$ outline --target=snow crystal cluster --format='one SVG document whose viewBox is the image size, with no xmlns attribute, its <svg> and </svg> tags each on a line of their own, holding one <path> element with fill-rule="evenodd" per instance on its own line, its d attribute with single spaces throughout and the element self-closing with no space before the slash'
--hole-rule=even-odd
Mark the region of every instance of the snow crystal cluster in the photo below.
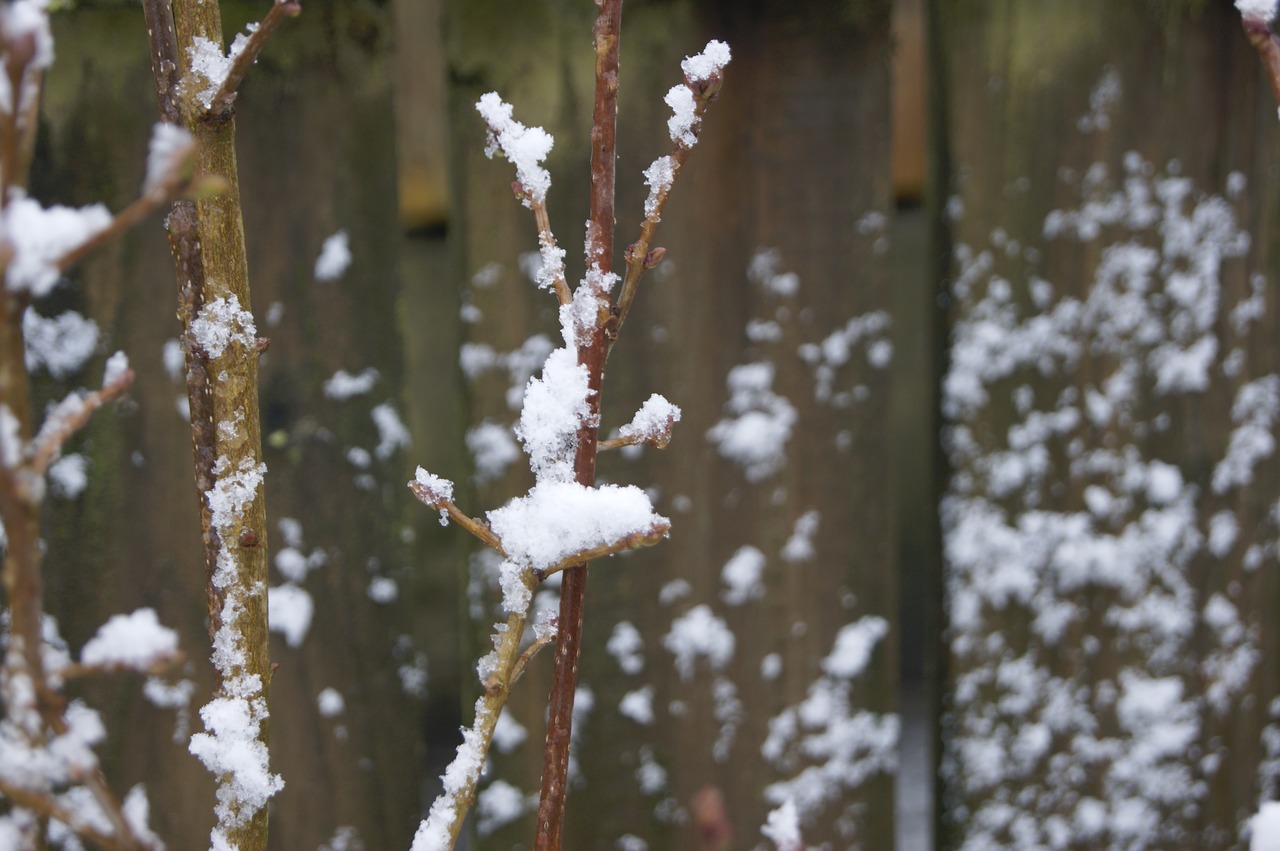
<svg viewBox="0 0 1280 851">
<path fill-rule="evenodd" d="M 249 654 L 236 627 L 252 594 L 265 593 L 261 586 L 249 588 L 239 581 L 238 534 L 250 505 L 256 498 L 266 470 L 265 465 L 247 457 L 234 464 L 226 455 L 218 457 L 213 468 L 214 484 L 204 497 L 220 540 L 212 583 L 224 596 L 219 627 L 213 639 L 213 661 L 222 682 L 212 700 L 199 710 L 206 731 L 192 735 L 188 748 L 218 779 L 216 821 L 211 840 L 215 848 L 227 844 L 227 831 L 243 826 L 284 786 L 282 779 L 269 771 L 267 746 L 259 737 L 269 714 L 260 676 L 245 672 Z M 231 333 L 213 330 L 218 323 L 211 322 L 200 345 L 229 339 Z M 252 326 L 244 330 L 238 303 L 228 303 L 222 308 L 245 333 L 252 335 Z"/>
<path fill-rule="evenodd" d="M 635 486 L 604 485 L 590 489 L 571 481 L 541 481 L 526 494 L 488 513 L 490 527 L 500 540 L 507 555 L 502 571 L 503 606 L 510 612 L 525 611 L 531 598 L 531 593 L 524 578 L 529 571 L 549 569 L 578 553 L 608 546 L 635 536 L 655 538 L 664 535 L 671 522 L 654 512 L 648 496 Z"/>
<path fill-rule="evenodd" d="M 248 43 L 249 36 L 259 25 L 251 22 L 247 27 L 249 34 L 241 33 L 236 35 L 227 53 L 224 54 L 220 45 L 203 36 L 195 36 L 188 50 L 191 76 L 184 83 L 194 89 L 197 98 L 206 110 L 212 108 L 212 100 L 226 80 L 235 59 L 243 50 Z"/>
<path fill-rule="evenodd" d="M 961 308 L 944 388 L 948 451 L 955 472 L 942 506 L 955 704 L 945 748 L 944 773 L 964 804 L 953 811 L 963 848 L 1061 847 L 1077 842 L 1131 849 L 1193 845 L 1194 811 L 1222 768 L 1223 751 L 1202 749 L 1210 712 L 1225 724 L 1247 690 L 1259 658 L 1247 590 L 1249 564 L 1277 551 L 1275 519 L 1234 513 L 1263 464 L 1274 464 L 1276 423 L 1280 418 L 1280 377 L 1251 372 L 1248 316 L 1256 314 L 1257 291 L 1233 307 L 1226 284 L 1251 244 L 1227 199 L 1201 191 L 1173 165 L 1166 174 L 1132 153 L 1118 178 L 1097 164 L 1078 179 L 1079 204 L 1046 215 L 1038 244 L 1022 245 L 997 228 L 986 247 L 959 246 L 953 294 Z M 1065 250 L 1097 258 L 1083 294 L 1062 294 L 1036 271 L 1042 255 Z M 1179 427 L 1227 435 L 1198 470 L 1174 463 Z M 1244 552 L 1245 577 L 1206 595 L 1201 589 L 1206 565 Z"/>
<path fill-rule="evenodd" d="M 659 394 L 652 394 L 639 410 L 630 423 L 619 428 L 619 436 L 640 443 L 652 443 L 660 447 L 665 446 L 669 439 L 673 425 L 681 419 L 681 410 Z"/>
<path fill-rule="evenodd" d="M 495 91 L 482 96 L 475 106 L 490 129 L 485 154 L 491 158 L 499 152 L 515 166 L 518 181 L 530 198 L 523 201 L 527 205 L 543 203 L 551 183 L 550 173 L 541 165 L 554 146 L 554 138 L 541 127 L 527 127 L 512 117 L 513 107 L 503 101 Z"/>
<path fill-rule="evenodd" d="M 237 294 L 233 294 L 228 297 L 220 297 L 204 305 L 190 325 L 190 331 L 194 340 L 212 360 L 220 358 L 233 343 L 251 349 L 256 346 L 256 328 L 252 314 L 241 307 Z"/>
</svg>

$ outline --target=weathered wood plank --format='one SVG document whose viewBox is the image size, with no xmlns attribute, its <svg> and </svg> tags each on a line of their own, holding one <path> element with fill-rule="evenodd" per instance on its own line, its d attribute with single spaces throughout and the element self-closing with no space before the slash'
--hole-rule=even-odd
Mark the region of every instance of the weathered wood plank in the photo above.
<svg viewBox="0 0 1280 851">
<path fill-rule="evenodd" d="M 1274 437 L 1280 386 L 1273 291 L 1275 109 L 1230 4 L 939 2 L 941 55 L 949 88 L 945 108 L 955 255 L 951 362 L 943 393 L 953 474 L 944 504 L 950 651 L 945 803 L 951 847 L 1232 848 L 1259 798 L 1275 795 L 1275 755 L 1267 750 L 1268 708 L 1278 691 L 1274 626 L 1277 468 L 1269 450 L 1246 460 L 1235 443 L 1247 432 Z"/>
</svg>

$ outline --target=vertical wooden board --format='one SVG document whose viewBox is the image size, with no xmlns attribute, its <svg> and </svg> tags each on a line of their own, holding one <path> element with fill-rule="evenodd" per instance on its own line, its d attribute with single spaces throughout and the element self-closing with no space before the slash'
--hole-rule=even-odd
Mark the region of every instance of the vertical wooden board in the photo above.
<svg viewBox="0 0 1280 851">
<path fill-rule="evenodd" d="M 623 25 L 619 166 L 619 250 L 637 231 L 645 193 L 640 172 L 669 148 L 663 95 L 680 81 L 679 61 L 715 37 L 729 42 L 735 58 L 658 231 L 668 259 L 646 279 L 605 378 L 603 430 L 617 429 L 655 391 L 683 407 L 683 419 L 666 451 L 602 458 L 601 478 L 652 489 L 658 510 L 673 519 L 672 539 L 646 551 L 594 564 L 588 594 L 582 677 L 592 705 L 578 726 L 580 779 L 569 796 L 566 847 L 718 848 L 708 790 L 722 795 L 734 845 L 752 847 L 784 781 L 807 808 L 806 842 L 873 848 L 892 844 L 892 766 L 896 730 L 894 537 L 888 443 L 888 289 L 883 240 L 889 214 L 888 4 L 671 4 L 628 5 Z M 451 3 L 446 14 L 455 100 L 454 166 L 460 227 L 452 231 L 479 318 L 468 338 L 510 353 L 536 331 L 559 341 L 549 299 L 516 273 L 513 256 L 536 247 L 531 215 L 510 198 L 511 167 L 482 160 L 483 133 L 471 105 L 492 88 L 515 106 L 515 118 L 556 134 L 549 202 L 556 231 L 577 279 L 586 197 L 586 133 L 589 127 L 592 5 L 585 3 L 497 5 Z M 510 711 L 528 733 L 519 751 L 496 760 L 494 777 L 526 794 L 537 787 L 542 730 L 546 658 L 517 687 Z M 751 472 L 721 455 L 707 433 L 758 418 L 790 429 L 778 458 L 761 449 Z M 493 371 L 472 383 L 473 417 L 510 423 L 508 373 Z M 478 489 L 474 514 L 527 488 L 528 474 L 512 471 Z M 826 733 L 846 749 L 840 757 L 805 758 L 799 739 Z M 530 841 L 528 818 L 480 837 L 495 848 Z M 735 594 L 721 572 L 736 555 L 743 580 Z M 731 407 L 727 375 L 736 374 L 739 408 Z M 803 714 L 815 726 L 785 733 Z M 640 639 L 634 652 L 623 653 L 628 637 Z M 682 678 L 673 648 L 689 667 Z"/>
<path fill-rule="evenodd" d="M 1221 848 L 1234 847 L 1259 799 L 1277 794 L 1270 708 L 1277 695 L 1275 634 L 1277 469 L 1272 448 L 1241 454 L 1250 439 L 1272 447 L 1279 414 L 1274 298 L 1274 108 L 1233 9 L 1226 4 L 934 3 L 940 22 L 950 200 L 947 205 L 954 242 L 950 368 L 942 387 L 952 478 L 943 504 L 950 646 L 943 774 L 950 846 L 969 848 L 1080 847 Z"/>
<path fill-rule="evenodd" d="M 287 787 L 272 804 L 271 847 L 316 847 L 345 831 L 371 847 L 408 847 L 420 813 L 423 727 L 455 726 L 457 697 L 449 689 L 456 657 L 457 584 L 450 568 L 453 539 L 440 539 L 405 487 L 417 453 L 377 427 L 373 412 L 382 405 L 413 427 L 405 378 L 436 383 L 424 395 L 450 400 L 457 381 L 450 370 L 424 369 L 422 363 L 453 363 L 456 343 L 422 339 L 431 315 L 416 325 L 400 316 L 402 281 L 436 290 L 432 309 L 456 315 L 457 295 L 446 279 L 412 277 L 397 220 L 389 11 L 371 3 L 311 7 L 275 35 L 237 101 L 240 176 L 258 333 L 273 340 L 260 370 L 271 552 L 277 566 L 287 547 L 312 563 L 296 583 L 315 606 L 310 628 L 295 647 L 279 633 L 273 639 L 272 765 Z M 152 221 L 83 267 L 83 305 L 103 330 L 103 349 L 127 351 L 139 376 L 128 404 L 97 419 L 77 448 L 90 456 L 90 488 L 78 501 L 58 505 L 50 514 L 49 603 L 75 648 L 111 613 L 150 604 L 179 632 L 191 662 L 182 674 L 197 682 L 191 713 L 208 697 L 203 581 L 187 427 L 174 409 L 183 387 L 164 374 L 161 345 L 176 334 L 174 274 L 158 221 Z M 155 106 L 140 12 L 85 11 L 58 18 L 58 61 L 50 75 L 44 166 L 68 203 L 104 199 L 117 209 L 137 191 Z M 172 847 L 206 842 L 214 802 L 210 777 L 187 753 L 185 734 L 170 742 L 174 715 L 153 710 L 139 697 L 140 683 L 110 683 L 95 691 L 112 737 L 103 756 L 113 781 L 148 783 L 154 823 Z M 313 279 L 321 242 L 341 228 L 347 231 L 354 261 L 341 279 L 325 283 Z M 355 375 L 371 368 L 378 372 L 369 392 L 344 398 L 326 395 L 324 385 L 339 369 Z M 223 4 L 229 34 L 262 10 L 247 5 Z M 447 401 L 436 406 L 443 425 L 413 434 L 445 435 L 458 417 Z M 344 697 L 340 714 L 322 712 L 317 697 L 330 687 Z M 291 542 L 277 523 L 287 517 L 299 521 L 302 540 Z M 273 568 L 271 586 L 285 586 L 288 576 Z M 426 680 L 429 671 L 442 674 L 439 689 Z"/>
</svg>

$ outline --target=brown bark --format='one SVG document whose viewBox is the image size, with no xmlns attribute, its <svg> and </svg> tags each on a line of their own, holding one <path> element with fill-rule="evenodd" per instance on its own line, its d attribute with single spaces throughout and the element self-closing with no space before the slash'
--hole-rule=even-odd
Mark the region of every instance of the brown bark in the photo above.
<svg viewBox="0 0 1280 851">
<path fill-rule="evenodd" d="M 561 847 L 575 694 L 581 645 L 588 566 L 587 562 L 565 570 L 561 592 L 554 672 L 548 704 L 548 723 L 535 842 L 535 851 L 557 851 Z M 591 136 L 591 197 L 585 249 L 587 267 L 605 275 L 611 275 L 615 224 L 614 202 L 615 190 L 617 104 L 622 0 L 603 0 L 594 30 L 596 58 L 593 121 Z M 610 297 L 602 292 L 597 298 L 598 313 L 590 341 L 579 341 L 578 362 L 586 367 L 589 387 L 588 412 L 578 431 L 574 470 L 577 483 L 592 488 L 596 482 L 596 463 L 601 393 L 608 350 L 617 325 L 610 313 Z"/>
</svg>

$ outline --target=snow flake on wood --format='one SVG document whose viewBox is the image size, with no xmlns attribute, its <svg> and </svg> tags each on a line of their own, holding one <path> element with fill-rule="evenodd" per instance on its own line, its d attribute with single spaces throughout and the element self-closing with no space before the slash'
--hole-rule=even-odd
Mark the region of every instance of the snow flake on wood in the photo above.
<svg viewBox="0 0 1280 851">
<path fill-rule="evenodd" d="M 252 314 L 241 307 L 238 297 L 233 294 L 228 297 L 221 297 L 205 304 L 189 327 L 195 343 L 212 359 L 220 358 L 233 343 L 248 349 L 256 347 L 256 329 Z"/>
</svg>

